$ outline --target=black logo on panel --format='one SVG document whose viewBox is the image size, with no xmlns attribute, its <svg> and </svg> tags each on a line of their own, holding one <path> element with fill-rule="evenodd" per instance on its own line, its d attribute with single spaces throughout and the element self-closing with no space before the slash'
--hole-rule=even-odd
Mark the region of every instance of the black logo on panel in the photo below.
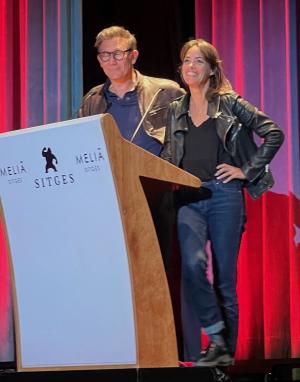
<svg viewBox="0 0 300 382">
<path fill-rule="evenodd" d="M 61 173 L 61 168 L 59 171 L 57 168 L 58 161 L 55 155 L 50 147 L 44 147 L 41 153 L 42 157 L 44 157 L 46 162 L 45 165 L 45 173 L 48 174 L 48 172 L 54 172 L 58 174 L 52 175 L 48 175 L 34 179 L 34 186 L 36 189 L 40 189 L 61 186 L 69 185 L 75 183 L 75 179 L 73 173 Z"/>
<path fill-rule="evenodd" d="M 47 174 L 49 169 L 53 169 L 56 173 L 57 171 L 56 167 L 53 162 L 55 161 L 56 166 L 58 162 L 56 156 L 52 153 L 51 148 L 46 149 L 46 147 L 44 147 L 42 151 L 42 155 L 45 159 L 46 160 L 45 171 Z"/>
</svg>

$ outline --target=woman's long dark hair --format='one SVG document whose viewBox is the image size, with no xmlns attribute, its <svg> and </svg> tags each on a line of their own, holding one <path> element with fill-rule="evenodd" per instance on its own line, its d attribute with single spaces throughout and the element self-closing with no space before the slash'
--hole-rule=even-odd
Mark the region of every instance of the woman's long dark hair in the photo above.
<svg viewBox="0 0 300 382">
<path fill-rule="evenodd" d="M 222 66 L 222 62 L 219 57 L 219 55 L 215 47 L 203 39 L 196 39 L 188 41 L 184 44 L 179 55 L 182 63 L 189 49 L 195 46 L 198 47 L 203 56 L 205 60 L 210 66 L 213 73 L 210 78 L 209 88 L 206 95 L 207 99 L 211 99 L 214 95 L 228 92 L 232 91 L 232 87 L 228 79 L 225 77 Z"/>
</svg>

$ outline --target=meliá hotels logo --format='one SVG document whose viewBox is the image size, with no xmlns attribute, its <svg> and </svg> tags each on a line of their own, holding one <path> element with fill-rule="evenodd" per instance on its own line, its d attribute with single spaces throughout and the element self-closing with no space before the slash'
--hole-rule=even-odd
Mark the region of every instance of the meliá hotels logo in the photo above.
<svg viewBox="0 0 300 382">
<path fill-rule="evenodd" d="M 91 152 L 81 153 L 75 156 L 75 161 L 76 165 L 80 165 L 83 166 L 85 172 L 91 172 L 100 171 L 101 169 L 101 163 L 104 159 L 104 157 L 102 153 L 100 148 L 98 147 L 95 151 Z"/>
<path fill-rule="evenodd" d="M 0 169 L 0 177 L 7 178 L 8 178 L 8 182 L 9 184 L 16 183 L 21 183 L 22 181 L 22 176 L 26 174 L 28 172 L 27 171 L 24 164 L 22 160 L 20 160 L 20 161 L 13 164 L 10 164 L 6 166 L 1 166 Z"/>
</svg>

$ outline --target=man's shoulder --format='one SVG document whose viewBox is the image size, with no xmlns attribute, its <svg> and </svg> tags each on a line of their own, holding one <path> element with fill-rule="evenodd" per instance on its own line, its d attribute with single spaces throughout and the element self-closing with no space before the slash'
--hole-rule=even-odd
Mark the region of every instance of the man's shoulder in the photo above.
<svg viewBox="0 0 300 382">
<path fill-rule="evenodd" d="M 179 96 L 173 100 L 170 104 L 171 107 L 174 108 L 181 107 L 182 105 L 186 103 L 186 99 L 187 95 L 185 94 L 183 94 Z"/>
<path fill-rule="evenodd" d="M 104 84 L 102 84 L 94 87 L 89 90 L 84 96 L 80 107 L 77 113 L 78 116 L 81 117 L 98 114 L 103 113 L 106 108 L 105 100 L 103 96 L 103 88 Z"/>
<path fill-rule="evenodd" d="M 98 85 L 92 88 L 85 94 L 84 98 L 90 97 L 94 95 L 100 95 L 102 92 L 102 90 L 104 86 L 104 84 L 99 84 L 101 85 Z"/>
</svg>

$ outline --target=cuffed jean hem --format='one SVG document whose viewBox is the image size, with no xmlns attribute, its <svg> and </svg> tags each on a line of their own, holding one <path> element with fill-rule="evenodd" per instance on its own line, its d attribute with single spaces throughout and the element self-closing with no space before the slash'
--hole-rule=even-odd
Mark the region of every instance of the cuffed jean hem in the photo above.
<svg viewBox="0 0 300 382">
<path fill-rule="evenodd" d="M 221 331 L 225 328 L 225 325 L 223 321 L 218 321 L 218 322 L 212 325 L 203 328 L 207 335 L 219 333 Z"/>
</svg>

